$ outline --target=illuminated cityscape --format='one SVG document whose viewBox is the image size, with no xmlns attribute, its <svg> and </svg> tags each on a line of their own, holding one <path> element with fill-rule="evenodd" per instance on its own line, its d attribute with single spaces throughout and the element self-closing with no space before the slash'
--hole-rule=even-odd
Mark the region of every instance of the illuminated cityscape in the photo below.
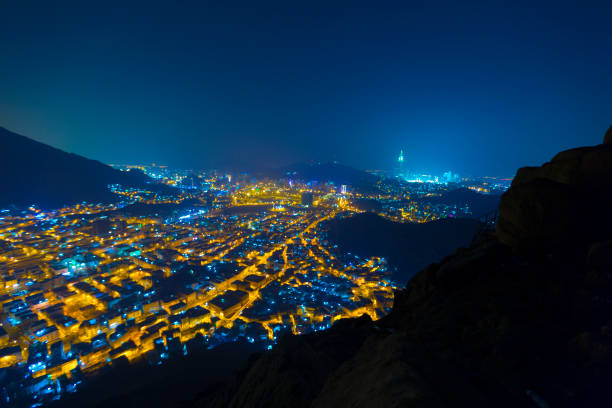
<svg viewBox="0 0 612 408">
<path fill-rule="evenodd" d="M 436 407 L 507 408 L 612 407 L 612 100 L 612 2 L 384 2 L 192 1 L 100 2 L 0 1 L 0 329 L 0 408 L 365 408 Z"/>
<path fill-rule="evenodd" d="M 454 216 L 471 216 L 470 209 L 418 200 L 439 196 L 449 187 L 445 184 L 407 183 L 382 178 L 376 183 L 377 193 L 361 193 L 350 186 L 288 179 L 258 181 L 245 175 L 236 177 L 214 171 L 197 173 L 152 166 L 114 166 L 123 170 L 138 168 L 160 183 L 178 187 L 175 194 L 166 196 L 143 189 L 109 185 L 121 202 L 109 205 L 84 203 L 45 213 L 34 206 L 22 211 L 3 209 L 0 219 L 0 263 L 2 316 L 0 366 L 14 369 L 12 375 L 25 381 L 24 391 L 3 396 L 9 401 L 24 399 L 44 401 L 78 389 L 89 373 L 121 359 L 162 364 L 166 359 L 187 353 L 186 345 L 194 342 L 208 348 L 241 339 L 269 348 L 285 333 L 301 334 L 327 329 L 338 319 L 368 314 L 374 321 L 386 314 L 392 306 L 395 286 L 387 259 L 344 253 L 326 239 L 326 222 L 361 212 L 360 203 L 369 200 L 380 204 L 374 210 L 384 217 L 399 222 L 422 222 Z M 503 188 L 503 179 L 467 183 L 479 191 Z"/>
</svg>

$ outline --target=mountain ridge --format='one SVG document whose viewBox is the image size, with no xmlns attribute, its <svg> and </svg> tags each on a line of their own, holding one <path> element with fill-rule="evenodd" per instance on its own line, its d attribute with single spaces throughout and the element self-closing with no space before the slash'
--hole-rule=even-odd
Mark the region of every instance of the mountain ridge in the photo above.
<svg viewBox="0 0 612 408">
<path fill-rule="evenodd" d="M 265 176 L 278 179 L 283 178 L 287 179 L 300 180 L 304 182 L 317 182 L 321 184 L 331 182 L 338 186 L 344 184 L 359 188 L 368 190 L 373 189 L 380 178 L 363 170 L 335 162 L 299 162 L 293 164 L 277 168 L 260 171 L 259 174 Z"/>
<path fill-rule="evenodd" d="M 168 187 L 154 184 L 152 179 L 140 172 L 123 172 L 112 168 L 99 161 L 87 158 L 73 153 L 69 153 L 10 131 L 0 126 L 0 172 L 11 175 L 0 180 L 0 206 L 28 206 L 33 204 L 45 209 L 56 208 L 85 201 L 93 203 L 117 201 L 117 196 L 108 190 L 108 184 L 118 184 L 133 187 L 158 189 L 162 191 L 170 191 Z"/>
</svg>

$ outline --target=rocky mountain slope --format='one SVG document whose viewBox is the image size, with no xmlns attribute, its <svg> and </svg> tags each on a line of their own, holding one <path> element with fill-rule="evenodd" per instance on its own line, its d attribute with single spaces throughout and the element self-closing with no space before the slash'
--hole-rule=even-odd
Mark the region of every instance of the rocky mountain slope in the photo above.
<svg viewBox="0 0 612 408">
<path fill-rule="evenodd" d="M 611 129 L 602 145 L 563 152 L 541 167 L 520 169 L 510 190 L 502 197 L 497 232 L 478 237 L 469 248 L 464 248 L 423 270 L 396 294 L 393 310 L 387 317 L 373 323 L 365 315 L 358 319 L 340 321 L 327 331 L 296 337 L 286 337 L 271 351 L 254 358 L 230 383 L 206 391 L 193 405 L 199 407 L 547 407 L 612 407 L 612 133 Z"/>
</svg>

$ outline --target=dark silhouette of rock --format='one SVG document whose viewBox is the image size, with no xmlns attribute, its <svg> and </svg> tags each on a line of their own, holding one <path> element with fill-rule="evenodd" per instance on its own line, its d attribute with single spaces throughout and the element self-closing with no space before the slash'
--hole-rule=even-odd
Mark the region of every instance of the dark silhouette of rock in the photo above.
<svg viewBox="0 0 612 408">
<path fill-rule="evenodd" d="M 85 380 L 81 385 L 79 392 L 66 394 L 60 400 L 44 405 L 53 408 L 128 408 L 136 407 L 161 408 L 182 406 L 179 401 L 192 399 L 201 390 L 233 375 L 235 368 L 247 363 L 249 356 L 257 355 L 258 346 L 245 342 L 226 343 L 209 350 L 204 346 L 187 347 L 190 352 L 185 356 L 175 356 L 161 365 L 152 365 L 145 359 L 134 361 L 127 366 L 117 367 L 106 367 L 94 373 L 85 373 Z"/>
<path fill-rule="evenodd" d="M 217 390 L 214 397 L 204 397 L 192 403 L 199 407 L 434 407 L 585 407 L 602 408 L 612 406 L 612 250 L 612 222 L 603 211 L 609 203 L 604 187 L 608 186 L 609 144 L 563 152 L 541 168 L 521 169 L 512 187 L 502 198 L 497 233 L 480 236 L 470 247 L 457 249 L 454 254 L 428 266 L 409 281 L 405 289 L 396 291 L 392 313 L 374 323 L 362 318 L 358 323 L 340 321 L 328 331 L 297 337 L 286 337 L 270 352 L 258 357 L 232 382 Z"/>
<path fill-rule="evenodd" d="M 523 250 L 534 249 L 542 246 L 553 247 L 570 243 L 582 234 L 582 217 L 577 216 L 583 213 L 583 204 L 580 198 L 578 190 L 570 185 L 542 178 L 538 178 L 514 186 L 505 193 L 500 204 L 500 215 L 497 226 L 497 233 L 500 241 L 512 247 Z"/>
<path fill-rule="evenodd" d="M 610 210 L 612 203 L 612 143 L 595 146 L 571 149 L 559 153 L 549 162 L 539 167 L 526 167 L 519 169 L 510 189 L 502 196 L 497 231 L 500 241 L 516 249 L 521 250 L 555 246 L 584 244 L 586 240 L 595 240 L 608 234 L 607 227 L 612 220 L 612 214 Z"/>
<path fill-rule="evenodd" d="M 146 188 L 150 190 L 170 192 L 171 188 L 164 185 L 154 184 L 152 180 L 140 171 L 123 172 L 112 168 L 100 162 L 74 154 L 68 153 L 9 131 L 0 127 L 0 172 L 4 175 L 0 182 L 0 206 L 14 205 L 19 206 L 28 206 L 34 204 L 46 210 L 85 201 L 91 203 L 117 201 L 117 196 L 108 189 L 108 184 L 119 184 L 130 187 Z"/>
<path fill-rule="evenodd" d="M 603 242 L 597 242 L 591 245 L 588 252 L 587 259 L 588 265 L 596 269 L 601 269 L 608 270 L 612 269 L 612 241 L 607 241 Z"/>
<path fill-rule="evenodd" d="M 612 126 L 610 126 L 610 127 L 606 133 L 604 137 L 604 139 L 603 143 L 606 144 L 611 144 L 612 142 Z"/>
<path fill-rule="evenodd" d="M 303 336 L 286 336 L 277 347 L 253 361 L 245 371 L 239 375 L 229 392 L 219 391 L 216 397 L 206 402 L 218 407 L 293 407 L 298 408 L 310 406 L 313 396 L 320 391 L 326 380 L 327 376 L 358 351 L 367 337 L 376 332 L 369 317 L 365 315 L 360 318 L 340 322 L 327 331 Z M 235 393 L 234 388 L 241 390 Z"/>
</svg>

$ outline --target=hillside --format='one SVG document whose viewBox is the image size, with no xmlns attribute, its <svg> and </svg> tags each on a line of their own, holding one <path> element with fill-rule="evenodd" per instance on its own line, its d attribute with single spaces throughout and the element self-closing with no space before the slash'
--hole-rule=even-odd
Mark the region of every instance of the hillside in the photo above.
<svg viewBox="0 0 612 408">
<path fill-rule="evenodd" d="M 349 185 L 364 191 L 369 191 L 374 189 L 379 179 L 378 177 L 364 171 L 340 164 L 335 163 L 298 163 L 277 169 L 265 171 L 264 175 L 274 178 L 286 178 L 308 182 L 316 182 L 320 184 L 331 182 L 339 186 L 343 184 Z"/>
<path fill-rule="evenodd" d="M 453 205 L 459 207 L 469 207 L 472 217 L 477 218 L 493 211 L 499 206 L 500 196 L 495 194 L 487 195 L 476 192 L 466 188 L 460 188 L 453 190 L 451 190 L 439 197 L 428 197 L 417 200 L 423 204 L 438 204 Z"/>
<path fill-rule="evenodd" d="M 342 251 L 358 254 L 365 257 L 382 256 L 387 258 L 391 267 L 398 268 L 393 274 L 393 281 L 404 284 L 417 272 L 432 263 L 438 261 L 458 247 L 469 245 L 478 227 L 478 221 L 471 219 L 444 219 L 422 224 L 392 222 L 375 214 L 366 212 L 351 217 L 338 220 L 333 220 L 328 223 L 328 239 L 339 246 Z"/>
<path fill-rule="evenodd" d="M 108 184 L 120 184 L 125 186 L 150 188 L 167 190 L 169 187 L 152 184 L 152 180 L 141 172 L 137 171 L 123 172 L 114 169 L 100 162 L 60 150 L 9 131 L 0 127 L 0 171 L 3 176 L 0 182 L 0 207 L 9 205 L 24 206 L 35 204 L 44 209 L 55 208 L 84 201 L 92 203 L 116 201 L 116 196 L 107 189 Z"/>
<path fill-rule="evenodd" d="M 612 128 L 601 145 L 563 152 L 541 167 L 520 169 L 510 189 L 502 196 L 497 230 L 421 271 L 396 295 L 393 310 L 388 316 L 374 323 L 365 315 L 358 319 L 338 321 L 329 331 L 283 338 L 274 349 L 253 360 L 230 382 L 193 402 L 194 407 L 422 407 L 611 407 L 612 401 L 612 213 Z"/>
</svg>

